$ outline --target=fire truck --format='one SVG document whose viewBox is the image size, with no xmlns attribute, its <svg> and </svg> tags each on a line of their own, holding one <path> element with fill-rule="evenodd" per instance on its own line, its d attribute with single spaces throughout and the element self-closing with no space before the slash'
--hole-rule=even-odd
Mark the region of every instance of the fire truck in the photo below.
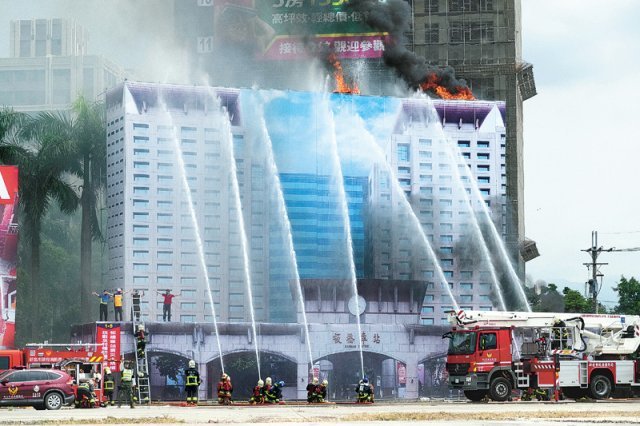
<svg viewBox="0 0 640 426">
<path fill-rule="evenodd" d="M 7 369 L 34 368 L 52 368 L 64 370 L 74 379 L 74 389 L 80 382 L 94 378 L 97 401 L 104 402 L 105 400 L 102 380 L 104 367 L 107 361 L 99 349 L 99 344 L 36 344 L 26 344 L 24 349 L 0 350 L 0 372 Z"/>
<path fill-rule="evenodd" d="M 446 366 L 450 388 L 463 390 L 466 397 L 474 402 L 488 397 L 495 401 L 505 401 L 511 398 L 513 388 L 528 392 L 539 390 L 550 392 L 570 398 L 589 396 L 595 399 L 608 399 L 613 390 L 640 386 L 640 363 L 636 358 L 640 344 L 640 316 L 596 314 L 466 311 L 448 313 L 448 319 L 453 328 L 442 336 L 450 340 Z"/>
</svg>

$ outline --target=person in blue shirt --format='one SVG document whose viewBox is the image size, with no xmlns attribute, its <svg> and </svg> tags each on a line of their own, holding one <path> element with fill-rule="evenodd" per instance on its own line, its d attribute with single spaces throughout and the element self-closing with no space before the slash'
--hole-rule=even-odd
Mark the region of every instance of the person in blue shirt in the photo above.
<svg viewBox="0 0 640 426">
<path fill-rule="evenodd" d="M 105 289 L 101 295 L 93 291 L 93 295 L 99 297 L 100 301 L 100 321 L 108 321 L 108 304 L 113 295 Z"/>
</svg>

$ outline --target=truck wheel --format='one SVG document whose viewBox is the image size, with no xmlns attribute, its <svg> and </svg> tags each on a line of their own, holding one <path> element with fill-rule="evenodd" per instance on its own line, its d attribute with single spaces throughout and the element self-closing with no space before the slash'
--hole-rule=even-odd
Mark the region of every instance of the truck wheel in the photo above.
<svg viewBox="0 0 640 426">
<path fill-rule="evenodd" d="M 607 399 L 610 395 L 612 390 L 612 386 L 611 381 L 607 376 L 603 375 L 596 375 L 592 377 L 589 388 L 591 395 L 594 399 Z"/>
<path fill-rule="evenodd" d="M 58 392 L 53 391 L 45 395 L 44 401 L 44 405 L 47 410 L 58 410 L 63 406 L 64 402 L 63 396 Z"/>
<path fill-rule="evenodd" d="M 511 394 L 512 388 L 510 381 L 503 377 L 497 377 L 491 381 L 489 392 L 491 399 L 495 401 L 505 401 L 509 398 Z"/>
<path fill-rule="evenodd" d="M 485 390 L 466 390 L 465 389 L 464 394 L 469 400 L 476 402 L 481 401 L 486 395 L 487 391 Z"/>
</svg>

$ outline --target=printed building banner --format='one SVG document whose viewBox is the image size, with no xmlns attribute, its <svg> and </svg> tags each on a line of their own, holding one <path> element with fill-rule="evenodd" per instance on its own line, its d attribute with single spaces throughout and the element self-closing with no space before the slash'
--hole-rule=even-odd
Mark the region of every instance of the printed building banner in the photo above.
<svg viewBox="0 0 640 426">
<path fill-rule="evenodd" d="M 348 0 L 218 0 L 215 4 L 215 37 L 219 40 L 226 40 L 255 49 L 263 59 L 280 60 L 295 60 L 317 56 L 318 52 L 332 53 L 339 59 L 376 58 L 382 57 L 387 34 L 375 31 L 366 24 L 366 14 L 348 9 Z M 200 7 L 213 3 L 209 0 L 199 0 Z"/>
<path fill-rule="evenodd" d="M 14 166 L 0 166 L 0 348 L 13 348 L 15 339 L 15 326 L 17 294 L 16 272 L 17 264 L 17 256 L 18 228 L 17 218 L 15 214 L 18 200 L 18 168 Z"/>
<path fill-rule="evenodd" d="M 101 346 L 98 347 L 107 361 L 108 359 L 108 365 L 112 372 L 120 372 L 120 362 L 121 358 L 120 351 L 120 336 L 121 326 L 113 323 L 101 323 L 97 324 L 96 335 L 96 343 Z"/>
</svg>

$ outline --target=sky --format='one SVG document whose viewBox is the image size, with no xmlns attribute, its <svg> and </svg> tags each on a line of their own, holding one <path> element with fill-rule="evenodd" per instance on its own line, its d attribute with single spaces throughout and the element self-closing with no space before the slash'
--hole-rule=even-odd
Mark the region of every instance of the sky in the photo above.
<svg viewBox="0 0 640 426">
<path fill-rule="evenodd" d="M 593 0 L 522 0 L 522 19 L 523 59 L 533 64 L 538 95 L 526 101 L 524 108 L 525 225 L 527 236 L 537 242 L 541 256 L 527 263 L 527 272 L 533 279 L 556 283 L 562 288 L 565 284 L 582 291 L 589 274 L 583 263 L 591 261 L 588 254 L 579 250 L 590 248 L 592 231 L 598 231 L 598 245 L 607 248 L 640 247 L 640 190 L 638 186 L 637 168 L 640 155 L 640 141 L 636 130 L 640 108 L 640 25 L 640 2 L 633 0 L 617 0 L 605 2 Z M 609 264 L 601 267 L 604 278 L 600 300 L 615 304 L 618 295 L 612 290 L 621 276 L 640 278 L 640 252 L 601 253 L 597 261 Z"/>
<path fill-rule="evenodd" d="M 525 220 L 526 236 L 537 242 L 541 256 L 527 263 L 527 273 L 531 278 L 583 290 L 589 274 L 583 263 L 591 261 L 589 255 L 581 250 L 590 247 L 592 230 L 599 231 L 599 244 L 606 248 L 640 247 L 640 191 L 637 187 L 636 167 L 640 158 L 640 142 L 633 125 L 640 110 L 640 87 L 637 83 L 640 66 L 640 2 L 636 0 L 522 0 L 522 55 L 524 60 L 533 64 L 538 94 L 524 103 L 524 150 Z M 152 66 L 171 37 L 170 16 L 160 11 L 167 0 L 28 0 L 0 0 L 0 57 L 8 56 L 9 20 L 36 17 L 74 18 L 90 31 L 89 54 L 102 54 L 130 68 Z M 602 253 L 598 261 L 609 263 L 600 269 L 605 277 L 600 299 L 611 305 L 618 299 L 613 287 L 622 275 L 640 277 L 640 252 Z M 136 20 L 134 10 L 147 9 L 147 21 Z M 149 37 L 132 37 L 127 29 L 136 29 Z"/>
</svg>

